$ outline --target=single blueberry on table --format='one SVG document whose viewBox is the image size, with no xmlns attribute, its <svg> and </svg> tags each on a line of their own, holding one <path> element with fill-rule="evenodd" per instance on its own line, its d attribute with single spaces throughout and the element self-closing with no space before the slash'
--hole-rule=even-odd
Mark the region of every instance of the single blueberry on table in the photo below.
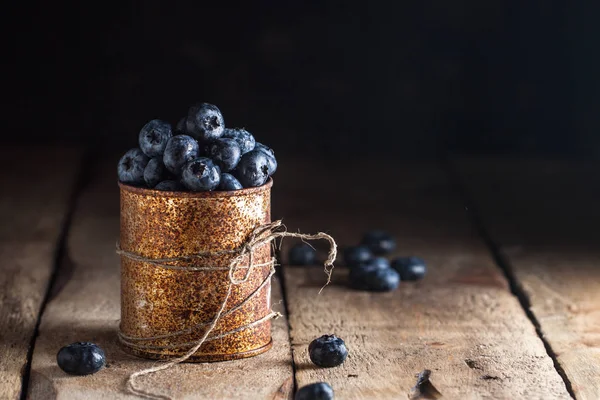
<svg viewBox="0 0 600 400">
<path fill-rule="evenodd" d="M 185 188 L 182 184 L 177 181 L 173 180 L 166 180 L 157 184 L 154 188 L 154 189 L 164 191 L 183 191 L 186 189 Z"/>
<path fill-rule="evenodd" d="M 308 349 L 310 358 L 313 363 L 321 367 L 334 367 L 342 364 L 345 360 L 348 354 L 348 350 L 343 340 L 335 335 L 324 335 L 311 342 Z"/>
<path fill-rule="evenodd" d="M 231 129 L 226 127 L 221 137 L 233 139 L 237 142 L 240 147 L 242 154 L 244 154 L 254 149 L 256 144 L 255 139 L 251 133 L 246 130 L 242 128 L 237 128 Z"/>
<path fill-rule="evenodd" d="M 118 177 L 119 181 L 126 184 L 138 186 L 144 184 L 144 171 L 150 159 L 137 147 L 126 152 L 119 161 L 118 166 Z"/>
<path fill-rule="evenodd" d="M 234 139 L 222 138 L 211 142 L 208 146 L 208 157 L 212 159 L 219 166 L 223 172 L 228 172 L 235 168 L 241 159 L 242 154 L 238 144 Z"/>
<path fill-rule="evenodd" d="M 277 167 L 277 163 L 274 151 L 270 148 L 261 143 L 257 142 L 256 142 L 255 146 L 255 150 L 261 151 L 262 152 L 267 156 L 268 166 L 268 170 L 269 176 L 273 175 L 276 171 Z"/>
<path fill-rule="evenodd" d="M 373 255 L 368 247 L 360 245 L 358 246 L 352 246 L 345 249 L 344 254 L 344 259 L 346 266 L 352 268 L 366 263 L 372 259 Z"/>
<path fill-rule="evenodd" d="M 203 157 L 199 157 L 185 164 L 182 171 L 182 182 L 184 186 L 193 191 L 210 191 L 216 189 L 220 182 L 220 169 L 215 165 L 211 159 Z"/>
<path fill-rule="evenodd" d="M 290 265 L 314 265 L 316 260 L 316 250 L 309 245 L 305 243 L 300 243 L 293 246 L 290 250 L 288 255 Z"/>
<path fill-rule="evenodd" d="M 400 257 L 395 259 L 391 263 L 391 267 L 399 273 L 402 280 L 410 281 L 419 280 L 425 276 L 427 268 L 424 260 L 418 257 Z"/>
<path fill-rule="evenodd" d="M 367 265 L 365 266 L 357 267 L 357 271 L 351 271 L 350 280 L 350 284 L 354 289 L 370 291 L 381 292 L 396 290 L 400 283 L 400 276 L 397 271 L 392 268 L 381 268 Z"/>
<path fill-rule="evenodd" d="M 152 188 L 156 186 L 160 182 L 167 179 L 169 174 L 165 167 L 161 157 L 157 157 L 150 160 L 147 165 L 144 171 L 144 179 L 148 187 Z"/>
<path fill-rule="evenodd" d="M 183 165 L 193 159 L 197 158 L 199 150 L 198 142 L 193 138 L 187 135 L 178 135 L 172 137 L 168 142 L 164 152 L 163 159 L 164 164 L 168 171 L 176 175 L 180 175 Z"/>
<path fill-rule="evenodd" d="M 261 151 L 253 150 L 243 155 L 233 174 L 245 188 L 252 187 L 257 187 L 266 183 L 269 177 L 269 171 L 267 155 Z"/>
<path fill-rule="evenodd" d="M 173 136 L 172 133 L 171 125 L 167 122 L 155 119 L 150 121 L 144 125 L 139 134 L 139 145 L 142 151 L 149 157 L 153 157 L 162 156 L 168 141 Z"/>
<path fill-rule="evenodd" d="M 241 183 L 232 175 L 228 173 L 222 173 L 219 185 L 217 189 L 221 191 L 230 191 L 243 189 L 243 187 Z"/>
<path fill-rule="evenodd" d="M 74 375 L 85 375 L 92 374 L 99 371 L 106 363 L 104 351 L 100 347 L 93 343 L 77 342 L 61 348 L 57 355 L 57 364 L 66 373 Z"/>
<path fill-rule="evenodd" d="M 362 244 L 366 246 L 370 249 L 373 254 L 378 255 L 388 254 L 394 250 L 396 246 L 396 242 L 392 236 L 386 232 L 379 230 L 373 230 L 365 234 L 362 240 Z"/>
<path fill-rule="evenodd" d="M 334 392 L 332 387 L 327 383 L 323 382 L 319 382 L 304 386 L 299 389 L 295 395 L 294 400 L 334 400 Z"/>
<path fill-rule="evenodd" d="M 222 136 L 225 126 L 223 117 L 219 109 L 214 105 L 206 103 L 203 103 L 192 106 L 189 110 L 188 115 L 188 134 L 199 140 L 206 141 L 214 140 L 219 138 Z"/>
</svg>

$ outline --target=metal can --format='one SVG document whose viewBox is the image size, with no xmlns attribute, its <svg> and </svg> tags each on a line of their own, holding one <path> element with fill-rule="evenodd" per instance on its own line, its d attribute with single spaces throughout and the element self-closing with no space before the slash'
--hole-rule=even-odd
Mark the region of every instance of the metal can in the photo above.
<svg viewBox="0 0 600 400">
<path fill-rule="evenodd" d="M 233 251 L 243 246 L 248 236 L 256 227 L 271 222 L 270 199 L 272 179 L 266 185 L 234 191 L 196 192 L 167 192 L 130 186 L 120 183 L 120 247 L 122 251 L 139 256 L 134 258 L 121 255 L 121 334 L 128 340 L 121 340 L 123 348 L 131 354 L 152 359 L 167 359 L 183 355 L 203 336 L 223 303 L 230 282 L 228 266 L 235 255 Z M 233 286 L 222 315 L 201 347 L 187 361 L 199 362 L 222 361 L 250 357 L 267 351 L 272 345 L 270 319 L 264 319 L 270 312 L 272 256 L 270 243 L 264 243 L 252 251 L 252 268 L 246 281 Z M 163 268 L 140 258 L 152 260 L 180 258 L 191 257 L 191 259 L 167 262 L 172 268 Z M 249 261 L 247 256 L 234 273 L 238 280 L 247 273 Z M 189 267 L 208 267 L 203 270 L 188 270 Z"/>
</svg>

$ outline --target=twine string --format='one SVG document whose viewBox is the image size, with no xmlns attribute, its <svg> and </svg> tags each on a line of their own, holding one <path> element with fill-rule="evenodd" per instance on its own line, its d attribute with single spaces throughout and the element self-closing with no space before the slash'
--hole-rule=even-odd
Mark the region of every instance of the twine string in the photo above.
<svg viewBox="0 0 600 400">
<path fill-rule="evenodd" d="M 123 250 L 117 242 L 116 251 L 118 255 L 137 261 L 149 264 L 159 268 L 200 272 L 205 271 L 228 270 L 228 286 L 223 300 L 213 319 L 208 323 L 201 323 L 187 329 L 153 337 L 134 337 L 126 335 L 119 330 L 119 340 L 128 345 L 140 349 L 168 349 L 192 346 L 185 354 L 158 365 L 130 374 L 126 382 L 126 388 L 134 394 L 151 399 L 162 399 L 171 400 L 169 396 L 153 393 L 137 386 L 136 378 L 147 375 L 170 368 L 189 359 L 205 342 L 218 339 L 265 322 L 273 318 L 278 318 L 281 314 L 272 310 L 262 318 L 228 332 L 224 332 L 214 336 L 210 336 L 220 319 L 240 309 L 246 304 L 264 287 L 268 284 L 275 272 L 274 258 L 265 263 L 253 264 L 253 253 L 255 249 L 278 238 L 292 237 L 304 240 L 328 240 L 330 247 L 328 256 L 324 264 L 324 271 L 327 277 L 327 281 L 319 291 L 319 295 L 331 281 L 331 277 L 337 253 L 337 245 L 332 236 L 322 232 L 315 234 L 305 234 L 288 232 L 280 219 L 273 222 L 257 226 L 250 234 L 244 244 L 235 249 L 210 252 L 200 252 L 190 255 L 170 258 L 152 259 L 130 252 Z M 267 266 L 271 266 L 270 272 L 265 280 L 237 306 L 225 312 L 226 305 L 231 294 L 233 286 L 247 282 L 255 268 Z M 208 325 L 201 338 L 193 342 L 171 344 L 162 346 L 142 345 L 134 341 L 150 341 L 174 337 L 191 333 L 197 329 Z M 216 266 L 181 266 L 171 264 L 179 262 L 187 262 L 221 255 L 234 255 L 228 267 Z M 246 269 L 243 277 L 239 279 L 234 276 L 239 269 Z M 239 266 L 246 257 L 248 258 L 248 266 Z"/>
</svg>

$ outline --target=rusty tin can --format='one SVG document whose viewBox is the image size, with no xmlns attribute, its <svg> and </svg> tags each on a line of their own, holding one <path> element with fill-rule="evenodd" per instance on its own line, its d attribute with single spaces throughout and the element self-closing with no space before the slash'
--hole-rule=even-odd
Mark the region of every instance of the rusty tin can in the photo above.
<svg viewBox="0 0 600 400">
<path fill-rule="evenodd" d="M 121 250 L 151 259 L 175 258 L 203 253 L 216 253 L 238 248 L 244 244 L 249 234 L 258 226 L 270 222 L 270 198 L 272 179 L 266 184 L 260 187 L 227 192 L 168 192 L 134 187 L 120 184 L 120 244 Z M 134 355 L 154 359 L 166 359 L 183 354 L 193 346 L 177 347 L 183 343 L 198 342 L 221 306 L 230 282 L 227 269 L 194 271 L 163 268 L 121 255 L 121 334 L 142 339 L 143 348 L 122 341 L 123 348 Z M 269 313 L 271 288 L 269 280 L 271 265 L 252 268 L 248 281 L 234 286 L 224 310 L 224 314 L 209 335 L 215 339 L 206 341 L 188 361 L 201 362 L 222 361 L 250 357 L 267 351 L 272 345 L 270 320 L 254 324 Z M 206 258 L 182 261 L 171 261 L 170 266 L 210 266 L 228 267 L 234 254 L 211 255 Z M 265 243 L 253 251 L 253 265 L 268 264 L 272 257 L 270 243 Z M 243 262 L 234 277 L 241 278 L 246 274 L 248 262 Z M 174 332 L 186 332 L 178 336 L 148 340 L 144 339 L 168 335 Z"/>
</svg>

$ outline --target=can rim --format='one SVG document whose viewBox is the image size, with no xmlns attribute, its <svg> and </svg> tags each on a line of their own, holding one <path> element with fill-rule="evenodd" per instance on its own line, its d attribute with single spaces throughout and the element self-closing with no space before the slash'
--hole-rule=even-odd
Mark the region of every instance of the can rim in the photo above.
<svg viewBox="0 0 600 400">
<path fill-rule="evenodd" d="M 190 198 L 221 198 L 239 196 L 244 196 L 265 191 L 271 188 L 273 184 L 273 179 L 269 177 L 268 181 L 263 185 L 257 187 L 245 188 L 239 190 L 229 191 L 215 191 L 195 192 L 173 191 L 165 191 L 128 185 L 118 181 L 119 189 L 138 194 L 147 195 L 155 197 L 167 197 Z"/>
</svg>

